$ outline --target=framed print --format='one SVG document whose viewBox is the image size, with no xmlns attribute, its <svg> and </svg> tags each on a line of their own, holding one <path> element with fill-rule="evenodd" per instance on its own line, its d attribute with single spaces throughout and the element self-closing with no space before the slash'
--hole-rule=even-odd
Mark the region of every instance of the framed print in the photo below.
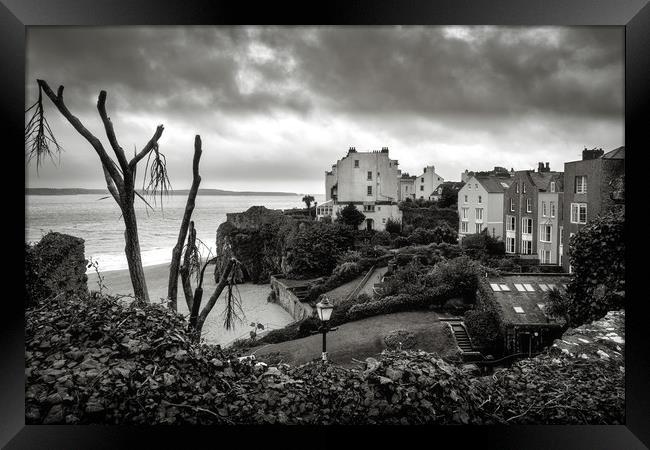
<svg viewBox="0 0 650 450">
<path fill-rule="evenodd" d="M 10 255 L 23 255 L 23 269 L 9 257 L 4 328 L 3 398 L 0 438 L 7 448 L 132 448 L 136 439 L 167 447 L 233 438 L 245 446 L 386 441 L 513 448 L 646 448 L 650 443 L 647 351 L 642 280 L 633 275 L 643 262 L 635 225 L 642 223 L 639 197 L 648 96 L 650 8 L 645 1 L 497 2 L 412 2 L 407 5 L 366 1 L 321 4 L 312 9 L 279 4 L 256 6 L 223 2 L 49 2 L 3 0 L 0 10 L 3 40 L 3 113 L 10 159 L 23 147 L 24 176 L 6 177 Z M 23 198 L 13 187 L 23 182 Z"/>
</svg>

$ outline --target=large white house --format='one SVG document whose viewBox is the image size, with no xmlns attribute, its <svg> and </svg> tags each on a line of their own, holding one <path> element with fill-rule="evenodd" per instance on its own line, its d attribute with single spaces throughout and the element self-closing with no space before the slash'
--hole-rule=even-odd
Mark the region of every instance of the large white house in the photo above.
<svg viewBox="0 0 650 450">
<path fill-rule="evenodd" d="M 424 168 L 422 174 L 415 179 L 415 199 L 424 199 L 431 200 L 437 187 L 445 181 L 442 177 L 435 173 L 435 166 L 431 165 Z"/>
<path fill-rule="evenodd" d="M 358 152 L 355 147 L 350 147 L 346 156 L 339 160 L 332 167 L 332 171 L 325 171 L 325 187 L 326 201 L 317 207 L 317 215 L 319 219 L 329 216 L 336 219 L 336 212 L 351 203 L 366 216 L 366 221 L 359 227 L 379 231 L 384 230 L 387 220 L 391 218 L 401 221 L 402 214 L 398 207 L 398 203 L 400 196 L 400 182 L 401 172 L 398 168 L 398 161 L 390 159 L 387 146 L 378 151 Z"/>
</svg>

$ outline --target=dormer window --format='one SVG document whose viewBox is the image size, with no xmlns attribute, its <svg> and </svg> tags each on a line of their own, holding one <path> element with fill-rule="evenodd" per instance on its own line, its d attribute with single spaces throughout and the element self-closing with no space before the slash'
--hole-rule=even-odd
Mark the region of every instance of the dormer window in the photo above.
<svg viewBox="0 0 650 450">
<path fill-rule="evenodd" d="M 555 191 L 556 193 L 556 184 L 555 182 L 551 182 L 550 185 L 550 192 L 554 193 Z"/>
</svg>

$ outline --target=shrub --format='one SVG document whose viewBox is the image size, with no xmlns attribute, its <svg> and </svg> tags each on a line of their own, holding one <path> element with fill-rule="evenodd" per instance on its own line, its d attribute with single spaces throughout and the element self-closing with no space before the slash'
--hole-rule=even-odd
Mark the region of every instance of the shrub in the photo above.
<svg viewBox="0 0 650 450">
<path fill-rule="evenodd" d="M 424 245 L 436 242 L 435 241 L 436 237 L 435 233 L 431 230 L 426 229 L 422 228 L 418 228 L 414 231 L 408 236 L 408 240 L 409 244 L 414 245 Z"/>
<path fill-rule="evenodd" d="M 573 275 L 568 285 L 567 293 L 571 301 L 569 307 L 570 326 L 580 325 L 603 317 L 608 311 L 621 309 L 624 305 L 625 289 L 625 233 L 624 210 L 616 209 L 593 219 L 571 238 L 569 244 L 569 261 L 573 268 Z"/>
<path fill-rule="evenodd" d="M 337 211 L 336 215 L 337 217 L 337 221 L 341 223 L 349 226 L 356 230 L 363 222 L 365 219 L 365 215 L 360 211 L 356 208 L 354 204 L 350 203 L 343 208 Z"/>
<path fill-rule="evenodd" d="M 461 245 L 465 253 L 473 259 L 486 261 L 489 257 L 502 256 L 505 254 L 505 244 L 499 239 L 490 236 L 486 228 L 480 233 L 466 236 L 461 240 Z"/>
<path fill-rule="evenodd" d="M 438 286 L 444 286 L 447 290 L 449 296 L 461 296 L 466 302 L 470 303 L 475 300 L 475 294 L 478 287 L 480 269 L 478 265 L 466 256 L 462 256 L 454 259 L 443 261 L 435 265 L 430 274 L 433 279 L 433 283 Z"/>
<path fill-rule="evenodd" d="M 417 342 L 415 334 L 406 330 L 398 329 L 399 330 L 394 330 L 387 334 L 383 339 L 385 344 L 388 349 L 395 350 L 410 349 L 414 348 L 417 344 Z"/>
<path fill-rule="evenodd" d="M 359 275 L 360 271 L 360 267 L 359 263 L 355 262 L 346 262 L 342 264 L 335 267 L 332 276 L 342 279 L 350 280 L 354 278 Z"/>
<path fill-rule="evenodd" d="M 468 332 L 474 344 L 485 352 L 495 355 L 501 355 L 503 351 L 503 336 L 504 328 L 503 321 L 498 311 L 498 307 L 486 283 L 479 282 L 474 309 L 465 314 L 464 321 Z"/>
<path fill-rule="evenodd" d="M 391 217 L 389 218 L 388 218 L 385 225 L 385 229 L 388 233 L 393 234 L 397 234 L 401 233 L 402 226 L 401 221 L 400 221 Z"/>
<path fill-rule="evenodd" d="M 373 236 L 370 241 L 373 246 L 390 246 L 391 244 L 391 236 L 389 232 L 387 231 L 380 231 L 376 233 Z"/>
<path fill-rule="evenodd" d="M 299 230 L 289 240 L 287 247 L 286 261 L 290 268 L 290 274 L 306 277 L 329 275 L 336 265 L 338 256 L 352 246 L 354 241 L 353 234 L 348 227 L 338 224 L 326 224 L 319 221 L 310 226 Z"/>
<path fill-rule="evenodd" d="M 407 246 L 410 244 L 408 238 L 402 236 L 398 236 L 393 240 L 392 244 L 393 248 L 402 248 Z"/>
<path fill-rule="evenodd" d="M 454 229 L 458 226 L 459 221 L 458 210 L 449 208 L 439 208 L 435 206 L 425 207 L 417 207 L 417 202 L 411 204 L 401 203 L 402 215 L 403 232 L 408 235 L 407 226 L 412 227 L 411 229 L 421 228 L 432 229 L 437 226 L 445 224 Z"/>
</svg>

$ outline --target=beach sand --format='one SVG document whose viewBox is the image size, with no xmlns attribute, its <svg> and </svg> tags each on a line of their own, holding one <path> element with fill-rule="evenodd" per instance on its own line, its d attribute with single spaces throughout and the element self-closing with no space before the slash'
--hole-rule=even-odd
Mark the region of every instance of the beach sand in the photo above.
<svg viewBox="0 0 650 450">
<path fill-rule="evenodd" d="M 258 322 L 263 324 L 266 330 L 280 328 L 294 321 L 290 314 L 277 304 L 266 302 L 267 297 L 271 290 L 268 284 L 243 283 L 237 286 L 241 297 L 241 304 L 245 317 L 242 323 L 238 323 L 233 330 L 226 330 L 223 325 L 223 318 L 225 289 L 207 318 L 202 331 L 202 337 L 207 343 L 227 345 L 236 339 L 249 336 L 250 322 Z M 166 297 L 169 273 L 167 264 L 143 267 L 151 302 L 155 303 Z M 100 272 L 105 286 L 104 292 L 110 294 L 129 294 L 133 292 L 128 270 L 119 270 Z M 206 271 L 203 288 L 204 288 L 203 305 L 214 290 L 215 284 L 210 266 Z M 187 317 L 189 313 L 182 290 L 179 278 L 178 312 Z M 88 272 L 88 286 L 90 290 L 99 291 L 97 274 Z"/>
</svg>

